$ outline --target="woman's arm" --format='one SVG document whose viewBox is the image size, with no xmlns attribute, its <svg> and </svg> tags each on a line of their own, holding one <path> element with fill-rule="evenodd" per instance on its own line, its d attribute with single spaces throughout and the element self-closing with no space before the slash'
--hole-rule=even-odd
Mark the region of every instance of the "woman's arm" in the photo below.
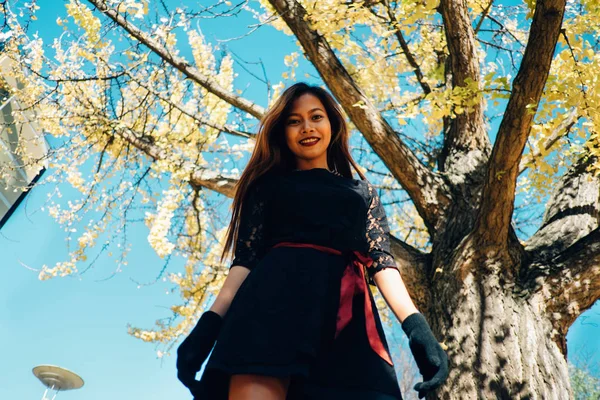
<svg viewBox="0 0 600 400">
<path fill-rule="evenodd" d="M 394 268 L 386 268 L 374 274 L 373 279 L 386 302 L 401 323 L 410 315 L 418 312 L 418 311 L 409 295 L 404 283 L 398 270 Z"/>
<path fill-rule="evenodd" d="M 241 266 L 234 265 L 230 269 L 221 289 L 215 300 L 209 310 L 217 313 L 222 317 L 224 317 L 228 310 L 231 303 L 239 288 L 250 272 L 248 268 Z"/>
<path fill-rule="evenodd" d="M 383 296 L 386 302 L 401 323 L 410 315 L 418 312 L 407 291 L 391 251 L 389 235 L 389 226 L 386 213 L 376 189 L 371 183 L 367 182 L 367 186 L 369 201 L 366 224 L 366 235 L 369 248 L 369 254 L 373 261 L 371 268 L 367 268 L 367 283 L 376 285 Z"/>
<path fill-rule="evenodd" d="M 394 268 L 386 268 L 374 274 L 373 279 L 387 303 L 401 322 L 402 329 L 407 335 L 409 346 L 420 372 L 423 377 L 423 381 L 416 384 L 414 388 L 418 393 L 419 399 L 426 397 L 428 393 L 433 391 L 443 384 L 447 379 L 449 374 L 448 357 L 442 346 L 436 339 L 425 318 L 415 307 L 408 293 L 398 270 Z"/>
<path fill-rule="evenodd" d="M 264 233 L 265 235 L 267 201 L 270 197 L 269 186 L 264 181 L 256 182 L 248 190 L 242 203 L 239 226 L 234 255 L 229 272 L 217 297 L 209 310 L 219 314 L 221 318 L 225 316 L 238 290 L 250 272 L 259 262 L 265 252 Z"/>
</svg>

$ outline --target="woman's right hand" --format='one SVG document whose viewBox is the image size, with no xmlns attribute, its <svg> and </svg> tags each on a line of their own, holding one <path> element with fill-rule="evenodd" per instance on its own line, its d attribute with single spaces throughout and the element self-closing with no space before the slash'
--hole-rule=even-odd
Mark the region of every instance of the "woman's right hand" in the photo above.
<svg viewBox="0 0 600 400">
<path fill-rule="evenodd" d="M 223 319 L 220 315 L 210 310 L 203 313 L 197 324 L 188 336 L 177 349 L 177 359 L 176 363 L 178 379 L 195 395 L 198 388 L 198 381 L 196 381 L 195 376 L 210 353 L 215 343 L 222 325 Z"/>
<path fill-rule="evenodd" d="M 424 397 L 430 392 L 433 391 L 442 385 L 447 379 L 449 374 L 448 359 L 447 355 L 438 342 L 432 332 L 426 320 L 422 314 L 417 312 L 410 315 L 402 322 L 402 328 L 407 335 L 409 342 L 409 346 L 414 357 L 419 370 L 425 380 L 416 384 L 414 388 L 418 393 L 419 400 Z"/>
</svg>

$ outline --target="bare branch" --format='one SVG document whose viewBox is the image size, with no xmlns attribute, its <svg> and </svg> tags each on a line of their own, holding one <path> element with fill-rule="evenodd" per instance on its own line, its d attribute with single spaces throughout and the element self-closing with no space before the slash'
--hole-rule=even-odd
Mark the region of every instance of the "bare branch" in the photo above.
<svg viewBox="0 0 600 400">
<path fill-rule="evenodd" d="M 388 0 L 384 0 L 383 3 L 386 8 L 388 14 L 389 20 L 392 26 L 395 30 L 395 34 L 398 41 L 408 62 L 413 69 L 418 82 L 426 95 L 430 93 L 431 89 L 428 83 L 423 80 L 424 76 L 421 69 L 409 48 L 400 28 L 401 25 L 397 19 L 393 11 L 390 7 Z"/>
<path fill-rule="evenodd" d="M 518 38 L 502 23 L 491 15 L 488 15 L 487 18 L 488 18 L 495 23 L 500 26 L 503 32 L 507 32 L 520 46 L 524 46 Z"/>
<path fill-rule="evenodd" d="M 577 110 L 573 109 L 563 120 L 557 128 L 553 132 L 543 143 L 543 150 L 547 151 L 561 138 L 569 134 L 572 127 L 578 122 L 582 115 L 578 115 Z M 521 175 L 524 171 L 535 163 L 535 159 L 541 156 L 542 151 L 538 149 L 524 156 L 521 161 L 518 175 Z"/>
<path fill-rule="evenodd" d="M 477 34 L 481 28 L 483 22 L 488 15 L 491 8 L 494 0 L 490 0 L 488 6 L 484 9 L 480 18 L 474 30 L 474 34 Z"/>
<path fill-rule="evenodd" d="M 198 115 L 188 112 L 183 105 L 168 98 L 167 98 L 154 90 L 145 85 L 145 83 L 141 81 L 128 72 L 127 75 L 134 82 L 157 98 L 166 103 L 197 122 L 202 125 L 213 128 L 221 132 L 226 132 L 238 136 L 248 138 L 257 136 L 255 134 L 247 132 L 236 130 L 223 125 L 217 124 L 206 119 Z"/>
</svg>

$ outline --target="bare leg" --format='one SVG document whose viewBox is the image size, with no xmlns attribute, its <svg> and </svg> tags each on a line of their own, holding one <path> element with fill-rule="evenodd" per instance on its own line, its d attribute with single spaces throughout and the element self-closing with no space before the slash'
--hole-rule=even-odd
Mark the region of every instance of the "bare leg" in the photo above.
<svg viewBox="0 0 600 400">
<path fill-rule="evenodd" d="M 290 377 L 282 378 L 249 374 L 235 374 L 231 376 L 230 383 L 228 400 L 285 400 L 290 381 Z"/>
</svg>

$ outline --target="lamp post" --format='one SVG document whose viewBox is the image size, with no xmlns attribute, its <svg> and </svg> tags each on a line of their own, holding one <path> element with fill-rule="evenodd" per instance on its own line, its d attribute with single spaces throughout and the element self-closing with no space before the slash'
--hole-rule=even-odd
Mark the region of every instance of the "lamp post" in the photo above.
<svg viewBox="0 0 600 400">
<path fill-rule="evenodd" d="M 42 400 L 54 400 L 56 397 L 59 391 L 71 390 L 81 388 L 84 384 L 83 379 L 71 371 L 57 366 L 49 365 L 40 365 L 33 368 L 32 373 L 47 387 L 43 395 Z M 51 399 L 45 396 L 52 393 L 52 391 L 56 391 Z"/>
</svg>

